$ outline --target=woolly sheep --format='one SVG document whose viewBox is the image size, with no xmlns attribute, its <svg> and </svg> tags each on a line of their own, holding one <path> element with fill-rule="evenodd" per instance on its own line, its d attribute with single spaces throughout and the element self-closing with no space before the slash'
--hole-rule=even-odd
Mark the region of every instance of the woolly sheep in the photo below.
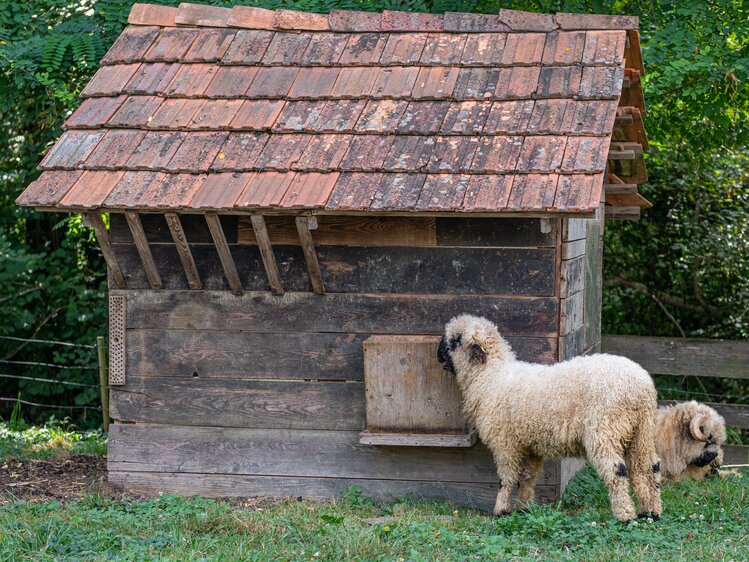
<svg viewBox="0 0 749 562">
<path fill-rule="evenodd" d="M 500 481 L 500 487 L 493 513 L 498 516 L 511 513 L 511 496 L 514 485 L 519 484 L 518 499 L 522 505 L 532 500 L 536 480 L 545 459 L 586 456 L 606 483 L 614 516 L 625 523 L 635 517 L 634 505 L 628 493 L 628 474 L 637 497 L 641 517 L 659 518 L 661 511 L 659 463 L 654 442 L 656 392 L 649 374 L 635 363 L 625 358 L 611 355 L 584 356 L 551 366 L 517 361 L 508 343 L 500 335 L 495 325 L 486 319 L 463 314 L 449 321 L 438 350 L 438 358 L 447 372 L 454 374 L 462 395 L 464 412 L 494 456 Z"/>
<path fill-rule="evenodd" d="M 703 479 L 713 470 L 721 465 L 723 456 L 721 446 L 726 438 L 725 420 L 713 409 L 695 401 L 689 401 L 666 407 L 658 408 L 656 416 L 656 448 L 661 460 L 661 469 L 664 478 L 671 480 L 680 480 L 688 478 Z"/>
</svg>

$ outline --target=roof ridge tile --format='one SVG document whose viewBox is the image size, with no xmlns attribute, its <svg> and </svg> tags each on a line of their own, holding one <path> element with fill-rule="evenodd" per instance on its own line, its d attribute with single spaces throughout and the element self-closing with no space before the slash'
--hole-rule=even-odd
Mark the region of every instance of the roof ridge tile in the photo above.
<svg viewBox="0 0 749 562">
<path fill-rule="evenodd" d="M 282 9 L 276 11 L 273 22 L 274 27 L 280 30 L 297 30 L 320 31 L 329 31 L 330 27 L 327 15 L 320 14 L 309 12 Z"/>
<path fill-rule="evenodd" d="M 180 3 L 174 20 L 177 25 L 185 25 L 211 27 L 227 27 L 231 8 L 222 7 L 203 4 L 185 3 Z"/>
</svg>

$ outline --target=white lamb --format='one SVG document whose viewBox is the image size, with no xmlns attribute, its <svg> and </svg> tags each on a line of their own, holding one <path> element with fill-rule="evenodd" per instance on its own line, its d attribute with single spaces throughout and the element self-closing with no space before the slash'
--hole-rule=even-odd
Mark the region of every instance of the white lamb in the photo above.
<svg viewBox="0 0 749 562">
<path fill-rule="evenodd" d="M 599 473 L 608 489 L 612 510 L 616 518 L 624 522 L 634 519 L 636 512 L 628 491 L 628 475 L 638 501 L 640 517 L 659 518 L 661 513 L 659 460 L 655 449 L 654 432 L 656 409 L 656 393 L 651 377 L 640 366 L 626 358 L 605 354 L 579 357 L 551 366 L 520 362 L 493 323 L 483 318 L 462 314 L 449 322 L 439 347 L 438 358 L 448 372 L 455 374 L 462 395 L 464 412 L 494 456 L 500 481 L 500 488 L 494 509 L 495 516 L 511 513 L 511 496 L 514 485 L 519 484 L 518 499 L 522 505 L 532 500 L 536 480 L 545 459 L 585 456 Z"/>
</svg>

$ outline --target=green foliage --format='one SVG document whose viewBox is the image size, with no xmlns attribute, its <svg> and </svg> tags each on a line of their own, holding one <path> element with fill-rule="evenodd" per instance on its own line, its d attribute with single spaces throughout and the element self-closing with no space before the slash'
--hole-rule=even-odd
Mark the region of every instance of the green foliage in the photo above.
<svg viewBox="0 0 749 562">
<path fill-rule="evenodd" d="M 248 502 L 246 507 L 233 502 L 179 497 L 165 494 L 149 500 L 118 501 L 94 495 L 63 506 L 58 502 L 34 503 L 19 501 L 0 510 L 0 558 L 9 559 L 226 560 L 532 560 L 744 560 L 747 549 L 746 524 L 749 512 L 745 498 L 749 490 L 749 478 L 733 476 L 700 483 L 667 483 L 663 488 L 665 511 L 661 522 L 642 521 L 624 526 L 612 518 L 602 483 L 588 467 L 574 478 L 564 499 L 558 506 L 531 506 L 527 513 L 496 518 L 441 502 L 402 500 L 389 504 L 353 501 L 321 502 L 286 500 L 271 504 Z M 388 513 L 380 522 L 364 521 Z"/>
<path fill-rule="evenodd" d="M 53 418 L 43 426 L 23 427 L 23 424 L 17 424 L 0 422 L 0 461 L 7 458 L 28 459 L 45 459 L 52 458 L 61 454 L 106 454 L 107 446 L 107 436 L 100 430 L 76 431 L 68 419 L 60 420 Z"/>
<path fill-rule="evenodd" d="M 650 183 L 643 191 L 654 204 L 637 224 L 608 223 L 605 263 L 604 331 L 618 333 L 746 338 L 749 334 L 749 213 L 747 164 L 749 136 L 749 10 L 742 0 L 655 0 L 645 3 L 633 0 L 256 0 L 212 0 L 210 5 L 255 5 L 270 9 L 289 8 L 325 13 L 332 9 L 497 12 L 501 7 L 534 11 L 631 14 L 640 16 L 643 55 L 648 73 L 643 79 L 648 110 L 645 123 L 653 149 L 648 160 Z M 89 344 L 105 330 L 104 264 L 89 232 L 79 222 L 15 207 L 14 198 L 39 174 L 35 166 L 61 132 L 61 124 L 78 103 L 78 94 L 97 68 L 99 60 L 124 27 L 133 0 L 31 0 L 27 2 L 0 0 L 0 119 L 0 306 L 10 311 L 0 333 Z M 17 384 L 0 379 L 0 396 L 15 396 L 19 387 L 24 399 L 90 405 L 97 403 L 96 389 L 66 388 L 27 381 Z M 84 350 L 22 348 L 2 342 L 0 358 L 9 354 L 28 360 L 86 367 L 95 363 Z M 96 374 L 83 369 L 64 373 L 69 380 L 91 383 Z M 31 375 L 49 378 L 63 374 L 31 370 Z M 180 0 L 154 0 L 161 4 L 176 6 Z"/>
</svg>

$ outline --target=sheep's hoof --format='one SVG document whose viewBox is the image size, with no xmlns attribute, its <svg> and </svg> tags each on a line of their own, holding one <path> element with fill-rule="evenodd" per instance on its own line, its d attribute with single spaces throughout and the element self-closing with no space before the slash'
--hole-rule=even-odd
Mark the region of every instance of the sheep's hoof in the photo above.
<svg viewBox="0 0 749 562">
<path fill-rule="evenodd" d="M 511 515 L 512 512 L 509 510 L 502 510 L 500 511 L 496 511 L 492 514 L 496 517 L 506 517 L 510 515 Z"/>
<path fill-rule="evenodd" d="M 651 518 L 654 522 L 660 520 L 660 514 L 653 512 L 643 512 L 637 516 L 638 521 L 639 520 Z"/>
</svg>

